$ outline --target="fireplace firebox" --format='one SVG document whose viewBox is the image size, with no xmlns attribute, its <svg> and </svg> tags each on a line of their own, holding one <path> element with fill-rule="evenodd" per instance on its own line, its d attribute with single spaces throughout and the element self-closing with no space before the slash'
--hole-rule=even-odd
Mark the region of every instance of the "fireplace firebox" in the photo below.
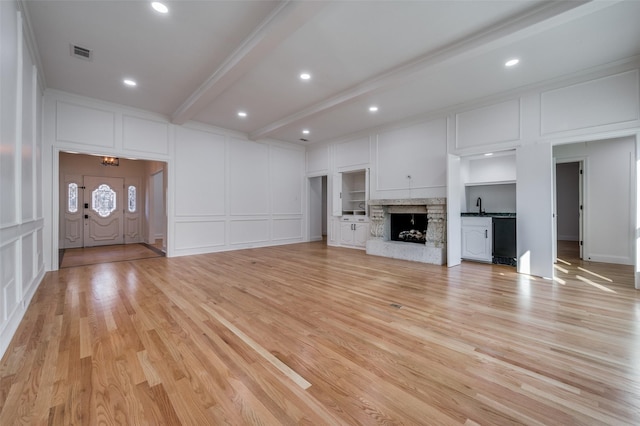
<svg viewBox="0 0 640 426">
<path fill-rule="evenodd" d="M 388 199 L 369 199 L 370 214 L 371 238 L 367 239 L 366 250 L 368 254 L 441 265 L 446 264 L 446 198 L 432 198 Z M 405 243 L 412 240 L 415 244 Z M 400 239 L 401 233 L 405 239 Z M 424 239 L 418 237 L 421 233 Z"/>
<path fill-rule="evenodd" d="M 425 244 L 427 233 L 427 213 L 394 213 L 390 215 L 390 240 L 397 241 Z"/>
</svg>

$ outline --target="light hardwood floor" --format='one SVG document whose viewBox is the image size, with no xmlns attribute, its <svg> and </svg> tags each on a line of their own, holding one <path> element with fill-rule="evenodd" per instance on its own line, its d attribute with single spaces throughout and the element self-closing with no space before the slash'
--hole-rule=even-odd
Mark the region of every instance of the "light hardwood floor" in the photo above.
<svg viewBox="0 0 640 426">
<path fill-rule="evenodd" d="M 0 425 L 31 424 L 73 425 L 158 424 L 178 425 L 309 424 L 444 424 L 489 425 L 522 424 L 640 425 L 640 293 L 633 288 L 632 268 L 581 262 L 563 254 L 555 282 L 516 274 L 514 268 L 465 262 L 455 269 L 369 256 L 361 251 L 328 247 L 321 243 L 308 243 L 176 258 L 159 258 L 71 268 L 47 274 L 0 365 Z"/>
<path fill-rule="evenodd" d="M 150 245 L 142 243 L 126 244 L 83 248 L 77 248 L 61 250 L 61 255 L 60 268 L 64 268 L 114 262 L 136 260 L 164 256 L 164 253 L 154 245 Z"/>
</svg>

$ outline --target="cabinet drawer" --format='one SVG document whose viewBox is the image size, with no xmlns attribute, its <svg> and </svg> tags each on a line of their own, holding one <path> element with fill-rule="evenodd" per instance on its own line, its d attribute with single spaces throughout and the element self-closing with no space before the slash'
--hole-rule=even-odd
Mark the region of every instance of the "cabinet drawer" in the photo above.
<svg viewBox="0 0 640 426">
<path fill-rule="evenodd" d="M 491 227 L 492 223 L 492 218 L 490 217 L 463 217 L 462 216 L 461 221 L 462 226 L 478 226 Z"/>
<path fill-rule="evenodd" d="M 340 220 L 343 222 L 360 223 L 368 223 L 369 221 L 368 217 L 364 216 L 342 216 Z"/>
</svg>

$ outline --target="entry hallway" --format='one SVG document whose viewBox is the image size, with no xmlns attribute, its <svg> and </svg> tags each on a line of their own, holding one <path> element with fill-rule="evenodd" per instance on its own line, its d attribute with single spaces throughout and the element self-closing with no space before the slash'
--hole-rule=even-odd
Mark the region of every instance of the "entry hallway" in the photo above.
<svg viewBox="0 0 640 426">
<path fill-rule="evenodd" d="M 173 258 L 157 258 L 69 268 L 47 274 L 0 366 L 0 424 L 92 425 L 97 424 L 239 425 L 248 424 L 423 424 L 427 425 L 552 424 L 640 424 L 640 293 L 633 288 L 632 267 L 584 263 L 561 251 L 556 281 L 518 275 L 512 267 L 467 263 L 450 268 L 369 256 L 362 251 L 328 247 L 321 242 Z"/>
</svg>

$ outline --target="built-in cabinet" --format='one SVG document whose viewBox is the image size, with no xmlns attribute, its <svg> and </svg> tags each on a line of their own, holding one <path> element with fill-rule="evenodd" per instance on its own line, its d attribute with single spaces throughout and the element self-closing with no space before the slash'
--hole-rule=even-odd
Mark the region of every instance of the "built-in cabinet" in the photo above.
<svg viewBox="0 0 640 426">
<path fill-rule="evenodd" d="M 356 216 L 343 216 L 340 221 L 340 245 L 362 248 L 365 248 L 369 233 L 369 223 L 368 218 Z"/>
<path fill-rule="evenodd" d="M 488 262 L 492 262 L 492 217 L 462 217 L 462 258 L 472 260 Z"/>
<path fill-rule="evenodd" d="M 336 242 L 341 246 L 365 249 L 369 233 L 368 203 L 369 199 L 369 169 L 359 169 L 336 173 L 333 177 L 333 214 L 335 218 L 332 226 L 333 234 L 330 238 L 330 243 Z"/>
<path fill-rule="evenodd" d="M 334 216 L 354 215 L 359 216 L 368 216 L 368 196 L 369 192 L 368 177 L 368 169 L 362 169 L 353 171 L 338 173 L 334 175 L 333 180 L 334 184 L 333 191 L 334 198 L 333 211 Z"/>
</svg>

